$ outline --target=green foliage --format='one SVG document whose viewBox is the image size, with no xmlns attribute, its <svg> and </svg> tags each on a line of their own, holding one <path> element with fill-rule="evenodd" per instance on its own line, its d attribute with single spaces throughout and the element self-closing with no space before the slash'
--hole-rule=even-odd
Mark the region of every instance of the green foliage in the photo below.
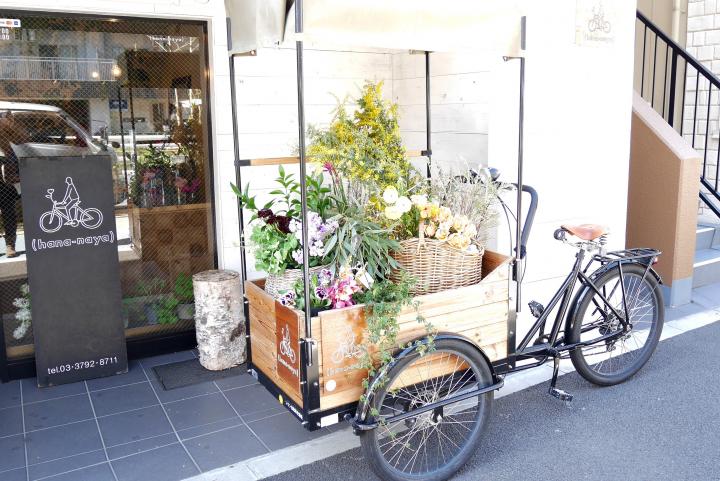
<svg viewBox="0 0 720 481">
<path fill-rule="evenodd" d="M 392 270 L 399 268 L 399 263 L 391 256 L 392 252 L 401 248 L 398 242 L 390 238 L 390 231 L 367 219 L 361 214 L 352 215 L 347 214 L 340 217 L 338 229 L 330 236 L 326 245 L 327 250 L 333 252 L 333 265 L 351 265 L 362 264 L 372 278 L 380 280 L 386 278 Z"/>
<path fill-rule="evenodd" d="M 172 324 L 176 323 L 179 319 L 177 315 L 177 307 L 180 303 L 176 297 L 171 295 L 169 296 L 160 303 L 157 310 L 157 318 L 159 324 Z"/>
<path fill-rule="evenodd" d="M 292 253 L 300 247 L 300 242 L 294 235 L 281 232 L 274 226 L 263 223 L 257 223 L 253 228 L 250 238 L 253 247 L 253 251 L 256 261 L 255 265 L 257 269 L 274 274 L 278 274 L 283 272 L 288 268 L 295 268 L 299 266 L 292 260 Z"/>
<path fill-rule="evenodd" d="M 431 345 L 435 334 L 435 328 L 419 313 L 419 303 L 412 297 L 411 290 L 417 280 L 404 273 L 397 283 L 386 280 L 376 282 L 366 291 L 355 296 L 356 300 L 365 304 L 365 318 L 367 329 L 363 344 L 363 357 L 361 361 L 361 367 L 368 370 L 368 377 L 363 380 L 363 387 L 367 388 L 371 379 L 379 373 L 387 365 L 393 361 L 393 355 L 398 348 L 408 347 L 412 344 L 400 345 L 397 339 L 400 330 L 397 319 L 403 308 L 410 306 L 414 307 L 417 313 L 416 320 L 425 327 L 428 341 L 418 345 L 423 354 L 430 349 L 422 346 Z"/>
<path fill-rule="evenodd" d="M 307 152 L 314 162 L 332 165 L 347 181 L 364 183 L 375 194 L 387 185 L 393 185 L 404 191 L 413 183 L 411 179 L 413 171 L 410 161 L 406 157 L 400 134 L 397 111 L 397 105 L 384 101 L 382 97 L 382 82 L 375 84 L 368 82 L 363 87 L 360 97 L 355 100 L 359 108 L 352 117 L 347 112 L 344 102 L 339 103 L 330 126 L 326 129 L 321 129 L 311 126 L 308 131 L 310 142 Z"/>
<path fill-rule="evenodd" d="M 174 294 L 180 303 L 189 303 L 193 301 L 194 297 L 192 278 L 189 274 L 181 273 L 175 278 Z"/>
<path fill-rule="evenodd" d="M 136 283 L 135 290 L 139 296 L 149 296 L 161 294 L 166 286 L 166 281 L 160 278 L 153 278 L 146 281 L 139 281 Z"/>
</svg>

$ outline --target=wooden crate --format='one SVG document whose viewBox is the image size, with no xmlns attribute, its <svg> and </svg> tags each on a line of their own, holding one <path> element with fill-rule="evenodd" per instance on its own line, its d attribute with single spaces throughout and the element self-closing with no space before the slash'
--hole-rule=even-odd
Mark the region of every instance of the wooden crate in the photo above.
<svg viewBox="0 0 720 481">
<path fill-rule="evenodd" d="M 484 351 L 492 362 L 507 357 L 507 327 L 509 307 L 509 257 L 487 250 L 483 259 L 483 280 L 476 285 L 416 297 L 420 313 L 440 332 L 460 334 L 468 338 Z M 246 282 L 246 294 L 250 309 L 250 337 L 253 366 L 267 376 L 297 404 L 302 406 L 299 339 L 305 336 L 304 313 L 281 305 L 263 291 L 264 280 Z M 360 351 L 356 347 L 362 344 L 365 331 L 364 306 L 360 305 L 347 308 L 324 311 L 312 319 L 312 333 L 317 342 L 320 365 L 320 406 L 323 411 L 357 401 L 363 393 L 361 383 L 367 373 L 358 367 Z M 397 319 L 400 325 L 399 343 L 421 338 L 426 334 L 425 327 L 416 321 L 417 313 L 414 308 L 406 308 Z M 438 366 L 438 376 L 450 369 Z"/>
</svg>

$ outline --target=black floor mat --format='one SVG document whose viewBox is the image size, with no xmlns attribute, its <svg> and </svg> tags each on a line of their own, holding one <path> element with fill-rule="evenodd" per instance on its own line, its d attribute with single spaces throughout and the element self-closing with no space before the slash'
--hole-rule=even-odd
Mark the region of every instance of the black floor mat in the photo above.
<svg viewBox="0 0 720 481">
<path fill-rule="evenodd" d="M 218 380 L 241 375 L 247 372 L 245 364 L 221 371 L 211 371 L 206 369 L 200 364 L 199 359 L 191 359 L 189 360 L 156 366 L 153 369 L 159 381 L 163 386 L 165 390 L 170 390 L 191 385 Z"/>
</svg>

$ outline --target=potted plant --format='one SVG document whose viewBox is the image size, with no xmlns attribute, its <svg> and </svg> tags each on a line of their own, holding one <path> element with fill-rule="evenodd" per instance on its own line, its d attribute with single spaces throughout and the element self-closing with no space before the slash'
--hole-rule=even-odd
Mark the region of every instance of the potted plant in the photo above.
<svg viewBox="0 0 720 481">
<path fill-rule="evenodd" d="M 180 273 L 175 280 L 174 295 L 178 302 L 177 309 L 177 317 L 181 320 L 193 320 L 195 309 L 192 279 L 190 275 L 184 273 Z"/>
<path fill-rule="evenodd" d="M 296 281 L 302 277 L 303 249 L 301 244 L 302 230 L 299 184 L 295 179 L 293 174 L 287 173 L 281 165 L 276 183 L 281 187 L 269 193 L 275 197 L 260 209 L 257 205 L 255 196 L 249 196 L 249 184 L 242 192 L 236 185 L 231 185 L 242 206 L 253 213 L 251 220 L 252 228 L 250 239 L 256 263 L 256 269 L 267 272 L 268 276 L 265 285 L 265 290 L 277 299 L 281 292 L 292 290 Z M 324 185 L 322 171 L 307 176 L 308 231 L 309 239 L 308 249 L 310 257 L 308 261 L 312 273 L 316 274 L 326 267 L 332 256 L 332 247 L 326 244 L 326 239 L 338 228 L 338 220 L 330 215 L 331 200 L 329 196 L 330 188 Z"/>
<path fill-rule="evenodd" d="M 166 280 L 159 278 L 155 278 L 147 281 L 139 281 L 136 285 L 136 291 L 140 296 L 133 299 L 134 303 L 139 303 L 142 307 L 143 318 L 148 325 L 153 325 L 158 323 L 159 312 L 164 300 L 163 292 L 166 286 Z"/>
</svg>

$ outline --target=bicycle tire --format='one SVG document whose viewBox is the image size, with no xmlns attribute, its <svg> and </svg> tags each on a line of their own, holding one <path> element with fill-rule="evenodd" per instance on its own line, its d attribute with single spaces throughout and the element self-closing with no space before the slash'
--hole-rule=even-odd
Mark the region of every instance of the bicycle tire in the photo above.
<svg viewBox="0 0 720 481">
<path fill-rule="evenodd" d="M 55 213 L 55 211 L 49 211 L 42 214 L 39 220 L 39 224 L 42 230 L 47 233 L 52 233 L 56 232 L 63 226 L 63 222 L 61 216 Z M 58 223 L 57 226 L 53 227 L 52 221 L 57 219 Z"/>
<path fill-rule="evenodd" d="M 90 208 L 86 209 L 83 209 L 81 213 L 83 218 L 79 221 L 85 228 L 89 229 L 93 229 L 98 227 L 102 223 L 103 219 L 102 214 L 99 209 L 95 208 Z M 93 220 L 93 214 L 94 216 L 94 222 L 90 222 L 84 217 L 90 217 L 91 220 Z"/>
<path fill-rule="evenodd" d="M 633 330 L 626 336 L 612 344 L 605 342 L 605 353 L 602 344 L 596 344 L 571 351 L 570 356 L 573 364 L 580 375 L 589 382 L 602 386 L 609 386 L 622 383 L 637 373 L 649 360 L 658 344 L 662 331 L 664 319 L 664 303 L 658 280 L 652 273 L 646 271 L 646 267 L 638 264 L 625 264 L 622 268 L 625 287 L 628 297 L 627 301 Z M 588 288 L 588 294 L 580 296 L 580 301 L 567 337 L 569 344 L 580 342 L 583 335 L 583 325 L 588 329 L 599 322 L 592 324 L 585 322 L 587 311 L 591 305 L 597 309 L 591 302 L 597 296 Z M 619 285 L 619 273 L 616 268 L 612 268 L 598 277 L 594 282 L 601 291 L 611 282 L 616 281 L 615 294 Z M 611 318 L 598 328 L 596 333 L 592 330 L 586 331 L 593 338 L 613 328 L 611 324 L 615 321 Z M 602 368 L 610 368 L 614 365 L 620 366 L 624 362 L 628 362 L 623 368 L 602 373 Z M 613 356 L 613 351 L 617 349 L 617 342 L 621 342 L 619 356 Z M 632 345 L 625 346 L 625 342 L 634 339 L 636 349 L 631 349 Z M 623 312 L 621 296 L 620 303 L 615 307 L 619 312 Z M 642 346 L 638 346 L 638 338 L 646 340 Z M 639 311 L 646 307 L 651 307 L 651 311 Z M 589 360 L 590 355 L 599 357 Z"/>
<path fill-rule="evenodd" d="M 372 421 L 380 422 L 377 428 L 360 433 L 362 451 L 374 472 L 382 479 L 394 481 L 444 481 L 457 472 L 474 453 L 486 426 L 491 411 L 494 393 L 490 392 L 450 406 L 444 406 L 440 414 L 434 411 L 423 413 L 404 421 L 382 423 L 398 410 L 397 406 L 403 405 L 406 413 L 411 411 L 415 401 L 402 399 L 413 398 L 411 391 L 417 392 L 416 400 L 428 401 L 454 395 L 452 380 L 448 386 L 446 379 L 447 375 L 430 374 L 429 370 L 422 386 L 420 380 L 411 386 L 402 387 L 403 374 L 418 367 L 430 366 L 429 358 L 413 353 L 400 360 L 390 371 L 388 380 L 373 396 L 372 407 L 377 416 L 369 416 Z M 477 385 L 488 386 L 493 382 L 489 364 L 476 347 L 459 340 L 446 339 L 436 341 L 433 353 L 426 356 L 446 354 L 449 363 L 454 355 L 463 361 L 469 368 L 459 371 L 454 367 L 452 376 L 462 376 L 454 385 L 463 388 L 473 379 L 477 379 Z M 403 453 L 416 442 L 418 433 L 422 433 L 421 442 L 425 448 L 417 472 L 415 472 L 416 461 L 403 464 L 406 457 L 412 458 L 412 452 Z M 448 459 L 444 456 L 442 433 L 450 441 L 449 435 L 464 434 L 468 435 L 458 444 L 452 441 L 458 451 Z M 435 452 L 435 456 L 428 456 L 427 447 L 431 442 L 430 451 Z M 403 429 L 403 425 L 407 430 L 392 435 L 394 429 Z M 416 457 L 420 456 L 421 446 L 417 445 Z M 423 461 L 428 470 L 422 471 Z M 461 421 L 461 417 L 468 417 L 468 421 Z M 443 393 L 443 386 L 447 386 L 447 392 Z M 388 443 L 393 444 L 383 452 Z M 437 440 L 433 440 L 433 434 L 437 434 Z M 469 381 L 460 381 L 466 376 Z M 438 360 L 443 363 L 444 356 Z"/>
</svg>

